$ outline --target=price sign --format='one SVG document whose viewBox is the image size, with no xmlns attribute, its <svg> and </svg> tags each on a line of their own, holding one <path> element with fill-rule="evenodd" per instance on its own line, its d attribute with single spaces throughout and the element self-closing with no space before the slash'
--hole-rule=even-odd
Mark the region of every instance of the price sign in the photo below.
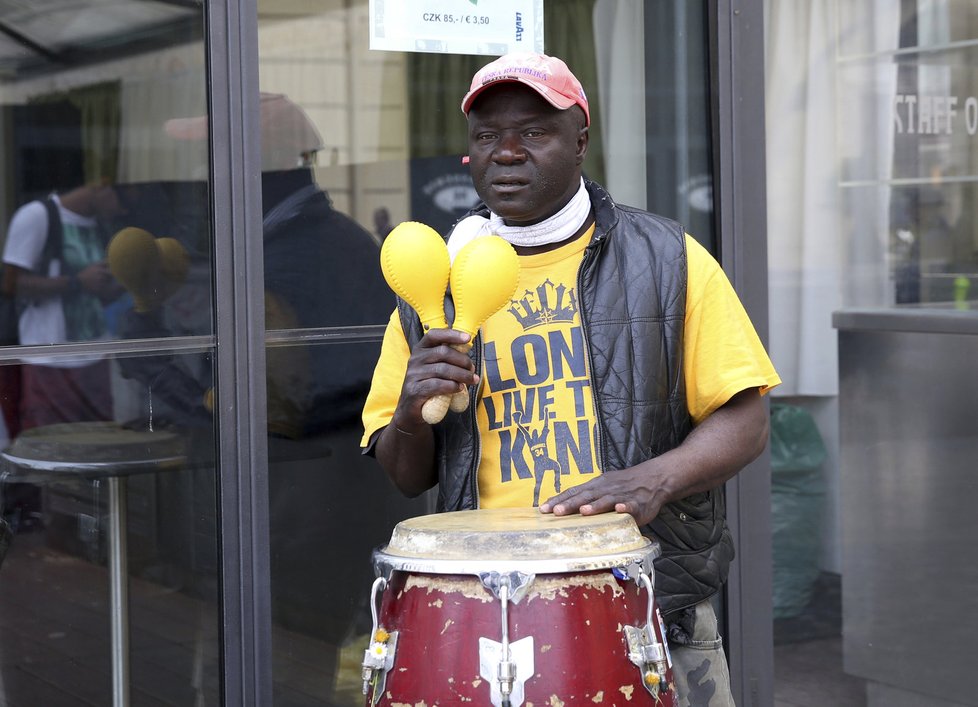
<svg viewBox="0 0 978 707">
<path fill-rule="evenodd" d="M 498 55 L 521 50 L 542 52 L 544 47 L 543 22 L 543 0 L 369 0 L 370 49 L 380 50 L 443 53 Z"/>
</svg>

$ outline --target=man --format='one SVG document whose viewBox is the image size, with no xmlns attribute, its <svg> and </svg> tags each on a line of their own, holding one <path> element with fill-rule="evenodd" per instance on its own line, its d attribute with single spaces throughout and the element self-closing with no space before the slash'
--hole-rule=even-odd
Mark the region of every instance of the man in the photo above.
<svg viewBox="0 0 978 707">
<path fill-rule="evenodd" d="M 107 337 L 104 307 L 123 293 L 105 264 L 105 243 L 100 229 L 123 211 L 116 189 L 105 181 L 96 181 L 20 206 L 10 221 L 3 253 L 3 292 L 18 301 L 18 342 L 23 345 L 99 340 Z M 3 372 L 3 406 L 10 439 L 33 427 L 67 422 L 112 420 L 113 415 L 109 361 L 89 358 L 75 361 L 40 358 Z M 32 484 L 8 484 L 4 494 L 3 513 L 12 517 L 18 531 L 39 526 L 40 490 Z"/>
<path fill-rule="evenodd" d="M 531 505 L 536 481 L 526 429 L 538 439 L 549 429 L 547 452 L 562 478 L 555 494 L 538 506 L 544 514 L 628 512 L 663 548 L 656 565 L 657 599 L 667 622 L 680 705 L 733 705 L 725 660 L 710 599 L 724 582 L 733 553 L 720 487 L 761 452 L 767 440 L 768 418 L 761 394 L 780 382 L 741 305 L 716 261 L 675 223 L 642 211 L 617 205 L 601 186 L 582 179 L 582 164 L 588 147 L 589 107 L 580 83 L 561 60 L 536 53 L 503 56 L 477 72 L 461 107 L 467 116 L 471 174 L 483 204 L 456 225 L 448 242 L 451 253 L 472 237 L 494 232 L 513 244 L 522 262 L 516 303 L 491 317 L 481 329 L 474 359 L 451 348 L 469 338 L 454 330 L 423 330 L 402 304 L 392 316 L 365 409 L 363 444 L 406 495 L 418 494 L 438 484 L 439 510 Z M 422 422 L 421 405 L 435 395 L 469 388 L 476 403 L 476 417 L 451 414 L 435 427 Z"/>
<path fill-rule="evenodd" d="M 270 566 L 274 622 L 320 640 L 314 659 L 324 675 L 322 690 L 335 689 L 340 651 L 372 579 L 369 566 L 353 562 L 334 564 L 314 561 L 343 537 L 348 556 L 368 555 L 389 530 L 381 517 L 366 519 L 337 489 L 366 497 L 373 487 L 368 473 L 355 474 L 354 486 L 344 473 L 373 464 L 356 453 L 363 398 L 370 384 L 373 363 L 356 346 L 304 340 L 294 336 L 286 345 L 269 345 L 266 351 L 266 378 L 269 474 Z M 259 109 L 261 148 L 262 228 L 265 322 L 267 330 L 287 331 L 364 325 L 388 314 L 390 301 L 380 268 L 379 241 L 337 206 L 316 179 L 316 153 L 324 147 L 324 138 L 303 108 L 283 94 L 260 93 Z M 206 434 L 195 436 L 202 446 L 212 449 L 213 380 L 206 366 L 187 366 L 187 355 L 124 358 L 120 362 L 124 375 L 152 386 L 156 410 L 163 408 L 178 427 L 202 426 Z M 185 325 L 162 308 L 129 312 L 123 320 L 123 335 L 132 338 L 173 337 L 175 326 Z M 207 115 L 169 119 L 164 125 L 165 134 L 204 155 L 210 130 Z M 212 472 L 195 476 L 193 507 L 205 514 L 216 505 Z M 175 296 L 168 306 L 179 313 L 192 309 L 185 302 L 210 301 L 194 290 L 211 287 L 209 278 L 196 279 Z M 186 540 L 188 546 L 208 537 L 198 532 Z M 302 644 L 289 644 L 293 656 L 303 653 Z M 206 458 L 207 449 L 198 449 L 195 458 Z M 208 540 L 199 553 L 212 552 Z"/>
<path fill-rule="evenodd" d="M 260 93 L 259 109 L 261 142 L 265 320 L 268 330 L 288 330 L 360 325 L 376 321 L 379 313 L 386 314 L 389 305 L 379 264 L 379 242 L 352 218 L 335 208 L 328 193 L 317 183 L 314 169 L 317 152 L 323 148 L 323 138 L 304 110 L 284 94 Z M 370 381 L 370 364 L 344 346 L 274 346 L 267 349 L 267 407 L 269 431 L 276 438 L 293 440 L 314 437 L 342 426 L 357 427 L 364 392 Z M 189 413 L 209 425 L 210 378 L 189 384 L 178 363 L 156 381 L 156 394 L 174 407 L 179 420 Z M 128 338 L 174 336 L 173 325 L 165 321 L 162 307 L 128 314 L 123 318 L 123 334 Z M 207 115 L 166 120 L 164 127 L 167 136 L 204 150 L 209 132 Z M 147 382 L 157 379 L 162 358 L 122 361 L 124 375 Z M 196 285 L 209 288 L 209 280 Z"/>
<path fill-rule="evenodd" d="M 5 291 L 16 296 L 23 306 L 19 321 L 19 340 L 22 345 L 47 344 L 104 339 L 107 335 L 104 306 L 118 297 L 123 290 L 112 276 L 105 261 L 105 242 L 102 229 L 123 211 L 116 188 L 104 181 L 95 181 L 24 205 L 12 216 L 3 253 Z M 19 430 L 61 422 L 112 420 L 108 361 L 87 359 L 83 361 L 38 361 L 22 368 Z M 49 236 L 61 240 L 48 243 Z"/>
</svg>

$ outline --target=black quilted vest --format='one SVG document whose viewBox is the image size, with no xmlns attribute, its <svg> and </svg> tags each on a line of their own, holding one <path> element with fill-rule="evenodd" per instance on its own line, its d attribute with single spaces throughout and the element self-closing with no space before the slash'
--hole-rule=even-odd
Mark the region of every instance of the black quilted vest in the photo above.
<svg viewBox="0 0 978 707">
<path fill-rule="evenodd" d="M 684 231 L 679 224 L 643 211 L 617 205 L 600 185 L 586 181 L 596 220 L 594 237 L 586 249 L 578 277 L 578 293 L 581 318 L 588 347 L 593 396 L 597 414 L 599 467 L 607 473 L 632 466 L 678 446 L 693 428 L 687 408 L 682 365 L 687 270 Z M 732 539 L 726 525 L 722 488 L 667 504 L 644 532 L 658 541 L 663 553 L 655 562 L 656 600 L 665 615 L 695 604 L 717 592 L 725 579 L 734 553 Z M 439 472 L 438 511 L 449 511 L 478 508 L 477 469 L 480 454 L 473 388 L 469 409 L 461 414 L 451 413 L 435 427 L 437 464 Z M 420 322 L 408 304 L 398 300 L 401 322 L 411 345 L 422 337 Z M 481 365 L 481 340 L 471 350 L 478 371 Z M 484 205 L 472 213 L 485 213 Z"/>
</svg>

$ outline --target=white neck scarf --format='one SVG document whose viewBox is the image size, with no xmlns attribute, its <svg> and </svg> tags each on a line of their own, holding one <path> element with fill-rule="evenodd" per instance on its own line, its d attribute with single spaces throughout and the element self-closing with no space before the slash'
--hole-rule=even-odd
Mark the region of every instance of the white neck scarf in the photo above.
<svg viewBox="0 0 978 707">
<path fill-rule="evenodd" d="M 488 219 L 481 216 L 471 216 L 459 222 L 453 230 L 448 243 L 448 247 L 452 260 L 463 245 L 476 238 L 487 235 L 497 235 L 515 246 L 531 247 L 556 243 L 569 239 L 578 232 L 590 214 L 591 206 L 590 199 L 582 179 L 578 190 L 572 198 L 559 212 L 539 223 L 528 226 L 507 226 L 501 217 L 491 211 Z"/>
</svg>

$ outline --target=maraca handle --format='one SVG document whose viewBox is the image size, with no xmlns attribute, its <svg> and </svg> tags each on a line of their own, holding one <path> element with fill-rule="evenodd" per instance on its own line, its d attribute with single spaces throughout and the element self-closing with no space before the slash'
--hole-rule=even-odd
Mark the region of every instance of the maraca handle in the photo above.
<svg viewBox="0 0 978 707">
<path fill-rule="evenodd" d="M 450 410 L 456 413 L 464 412 L 468 408 L 469 400 L 469 394 L 467 390 L 457 392 L 451 396 L 449 406 Z"/>
<path fill-rule="evenodd" d="M 426 401 L 422 407 L 422 419 L 431 426 L 443 420 L 450 406 L 451 395 L 438 395 Z"/>
<path fill-rule="evenodd" d="M 469 396 L 468 391 L 460 391 L 451 395 L 439 395 L 429 399 L 422 405 L 422 417 L 425 422 L 429 424 L 435 424 L 443 420 L 449 409 L 457 413 L 464 412 L 468 407 Z"/>
<path fill-rule="evenodd" d="M 469 396 L 468 390 L 463 390 L 450 395 L 438 395 L 425 402 L 422 407 L 422 419 L 429 424 L 435 424 L 442 421 L 450 408 L 453 412 L 459 413 L 464 411 L 468 408 Z M 467 353 L 471 347 L 471 343 L 453 346 L 458 352 Z"/>
</svg>

